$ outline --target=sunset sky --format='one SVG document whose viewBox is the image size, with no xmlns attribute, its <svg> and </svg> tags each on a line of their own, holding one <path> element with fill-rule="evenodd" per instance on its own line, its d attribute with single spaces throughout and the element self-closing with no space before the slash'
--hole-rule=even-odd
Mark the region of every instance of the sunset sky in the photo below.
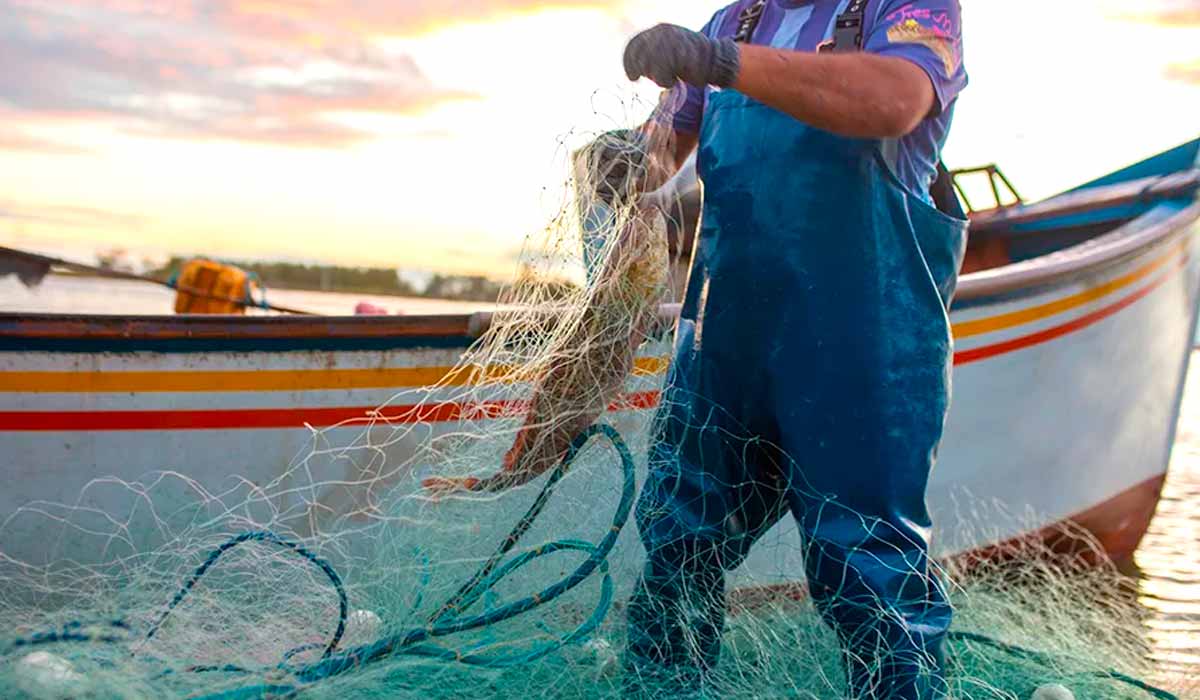
<svg viewBox="0 0 1200 700">
<path fill-rule="evenodd" d="M 566 149 L 598 130 L 640 121 L 657 91 L 648 81 L 631 86 L 621 72 L 620 50 L 635 30 L 663 20 L 699 28 L 722 3 L 696 0 L 456 0 L 0 0 L 0 243 L 85 258 L 98 249 L 122 245 L 138 257 L 178 252 L 510 275 L 523 238 L 540 230 L 561 202 Z M 1200 0 L 1123 2 L 1112 0 L 962 0 L 969 89 L 962 96 L 945 158 L 953 168 L 997 161 L 1026 197 L 1038 198 L 1200 135 Z"/>
</svg>

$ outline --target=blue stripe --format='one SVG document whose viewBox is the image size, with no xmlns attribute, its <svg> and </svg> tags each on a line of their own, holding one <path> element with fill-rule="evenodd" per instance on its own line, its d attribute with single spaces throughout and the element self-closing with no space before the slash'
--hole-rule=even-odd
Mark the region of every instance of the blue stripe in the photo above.
<svg viewBox="0 0 1200 700">
<path fill-rule="evenodd" d="M 786 11 L 780 4 L 780 0 L 776 0 L 767 4 L 762 17 L 751 38 L 751 43 L 758 45 L 764 45 L 773 46 L 769 39 L 774 36 Z"/>
<path fill-rule="evenodd" d="M 843 10 L 850 0 L 841 0 L 837 2 L 822 2 L 802 29 L 798 45 L 808 50 L 815 50 L 818 45 L 831 37 L 835 19 Z"/>
<path fill-rule="evenodd" d="M 807 5 L 787 10 L 782 21 L 772 37 L 769 43 L 773 48 L 792 50 L 801 48 L 799 43 L 801 32 L 813 14 L 813 5 Z"/>
<path fill-rule="evenodd" d="M 142 352 L 167 353 L 259 352 L 325 351 L 364 351 L 467 348 L 476 339 L 471 336 L 446 335 L 440 336 L 350 337 L 346 338 L 187 338 L 165 339 L 143 338 L 46 338 L 0 337 L 0 352 L 117 353 Z"/>
<path fill-rule="evenodd" d="M 737 23 L 736 18 L 738 13 L 734 11 L 738 8 L 734 6 L 728 6 L 719 11 L 712 19 L 708 25 L 710 38 L 719 38 L 727 36 L 732 36 L 736 31 Z"/>
</svg>

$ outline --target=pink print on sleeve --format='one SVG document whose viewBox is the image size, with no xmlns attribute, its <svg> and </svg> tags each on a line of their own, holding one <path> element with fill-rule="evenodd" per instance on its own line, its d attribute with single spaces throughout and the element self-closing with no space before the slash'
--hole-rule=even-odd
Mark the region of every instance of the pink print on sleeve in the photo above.
<svg viewBox="0 0 1200 700">
<path fill-rule="evenodd" d="M 917 6 L 913 3 L 908 3 L 886 16 L 888 42 L 894 44 L 915 44 L 925 46 L 941 59 L 947 76 L 952 75 L 961 63 L 960 53 L 953 19 L 950 13 L 946 11 Z"/>
</svg>

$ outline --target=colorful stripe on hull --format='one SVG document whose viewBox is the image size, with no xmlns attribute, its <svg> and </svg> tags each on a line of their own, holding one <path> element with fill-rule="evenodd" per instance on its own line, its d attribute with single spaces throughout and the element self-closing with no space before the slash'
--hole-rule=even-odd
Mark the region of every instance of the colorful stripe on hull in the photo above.
<svg viewBox="0 0 1200 700">
<path fill-rule="evenodd" d="M 478 381 L 481 370 L 433 366 L 405 367 L 165 371 L 0 371 L 0 394 L 66 394 L 195 392 L 199 393 L 333 391 L 466 386 Z M 461 402 L 430 400 L 424 403 L 383 408 L 359 405 L 310 407 L 159 410 L 41 411 L 19 410 L 0 411 L 0 431 L 81 431 L 247 429 L 309 427 L 324 428 L 350 421 L 374 420 L 395 423 L 441 422 L 498 417 L 521 411 L 521 401 Z M 1106 304 L 1059 324 L 988 344 L 955 351 L 953 362 L 957 367 L 1046 343 L 1099 323 L 1138 302 L 1180 274 L 1190 260 L 1185 239 L 1153 259 L 1110 280 L 1071 295 L 1021 309 L 977 319 L 961 320 L 952 326 L 957 341 L 1010 330 L 1106 300 Z M 659 400 L 658 391 L 644 391 L 623 397 L 620 408 L 652 408 Z M 667 357 L 642 357 L 637 360 L 635 375 L 650 376 L 664 372 L 668 363 Z M 503 381 L 511 372 L 510 367 L 487 367 L 487 379 Z M 1139 283 L 1144 283 L 1124 296 L 1110 299 Z"/>
</svg>

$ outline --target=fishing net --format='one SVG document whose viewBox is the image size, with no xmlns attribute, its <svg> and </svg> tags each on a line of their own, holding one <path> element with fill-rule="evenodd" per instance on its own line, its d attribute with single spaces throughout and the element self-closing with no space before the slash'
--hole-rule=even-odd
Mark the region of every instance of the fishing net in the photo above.
<svg viewBox="0 0 1200 700">
<path fill-rule="evenodd" d="M 309 697 L 313 698 L 604 697 L 678 694 L 679 689 L 624 669 L 625 607 L 646 556 L 631 518 L 656 425 L 652 416 L 671 346 L 671 324 L 658 313 L 669 286 L 668 220 L 628 194 L 632 183 L 656 186 L 666 170 L 655 161 L 660 136 L 611 131 L 570 156 L 573 187 L 558 216 L 525 249 L 523 272 L 452 371 L 431 386 L 402 393 L 367 416 L 312 434 L 310 447 L 269 483 L 235 479 L 207 485 L 180 471 L 154 474 L 135 482 L 110 479 L 90 483 L 75 503 L 31 505 L 3 522 L 0 543 L 17 519 L 40 522 L 47 559 L 29 562 L 0 551 L 0 612 L 7 625 L 0 646 L 0 696 L 7 698 Z M 1156 677 L 1147 659 L 1137 600 L 1124 578 L 1091 549 L 1069 557 L 1052 551 L 1040 539 L 935 569 L 955 609 L 954 635 L 947 643 L 948 692 L 954 698 L 1051 698 L 1168 698 L 1148 682 L 1195 694 L 1184 678 Z M 847 698 L 843 650 L 800 585 L 804 553 L 798 533 L 785 529 L 762 538 L 749 560 L 730 575 L 725 643 L 717 666 L 683 693 L 695 697 Z M 417 351 L 417 360 L 435 364 L 441 350 Z"/>
</svg>

